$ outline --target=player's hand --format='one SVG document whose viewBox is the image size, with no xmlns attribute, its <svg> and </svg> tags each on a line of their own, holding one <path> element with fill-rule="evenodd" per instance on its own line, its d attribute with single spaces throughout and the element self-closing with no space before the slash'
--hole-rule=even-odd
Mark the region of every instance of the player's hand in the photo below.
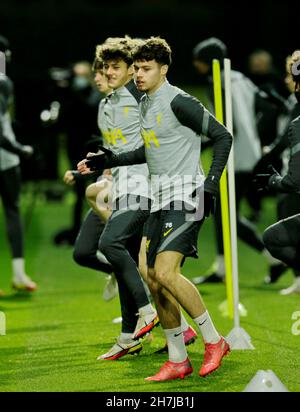
<svg viewBox="0 0 300 412">
<path fill-rule="evenodd" d="M 269 190 L 269 182 L 271 175 L 270 173 L 267 173 L 263 174 L 256 174 L 254 179 L 253 180 L 253 185 L 256 190 L 256 191 L 260 192 Z"/>
<path fill-rule="evenodd" d="M 86 167 L 88 167 L 91 171 L 102 170 L 100 169 L 105 169 L 109 166 L 109 162 L 113 156 L 113 152 L 111 150 L 107 149 L 102 146 L 98 146 L 100 150 L 96 153 L 98 154 L 90 153 L 87 156 Z"/>
<path fill-rule="evenodd" d="M 254 186 L 258 192 L 265 191 L 269 191 L 270 189 L 270 182 L 272 182 L 272 180 L 278 176 L 280 177 L 280 175 L 272 165 L 268 166 L 269 173 L 259 174 L 256 175 L 253 181 Z"/>
<path fill-rule="evenodd" d="M 80 174 L 84 175 L 95 173 L 87 166 L 88 159 L 84 159 L 77 164 L 77 169 Z"/>
<path fill-rule="evenodd" d="M 33 155 L 34 151 L 33 147 L 29 145 L 23 145 L 22 148 L 22 156 L 26 159 L 30 158 Z"/>
<path fill-rule="evenodd" d="M 103 172 L 103 176 L 108 177 L 108 176 L 111 177 L 112 175 L 111 169 L 105 169 Z"/>
<path fill-rule="evenodd" d="M 207 191 L 204 191 L 204 216 L 207 217 L 208 217 L 215 214 L 216 206 L 216 196 L 213 194 Z"/>
<path fill-rule="evenodd" d="M 70 186 L 73 186 L 76 182 L 75 183 L 75 178 L 71 170 L 67 170 L 69 171 L 66 171 L 63 179 L 66 184 Z"/>
<path fill-rule="evenodd" d="M 259 174 L 268 170 L 268 165 L 273 161 L 274 155 L 273 157 L 269 150 L 269 152 L 265 151 L 260 159 L 256 164 L 253 170 L 253 175 Z M 266 149 L 266 148 L 267 147 L 263 148 Z"/>
</svg>

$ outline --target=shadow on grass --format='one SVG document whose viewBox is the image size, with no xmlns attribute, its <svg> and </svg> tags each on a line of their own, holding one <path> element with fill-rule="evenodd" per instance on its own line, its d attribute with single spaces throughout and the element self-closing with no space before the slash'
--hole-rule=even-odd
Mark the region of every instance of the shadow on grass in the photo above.
<svg viewBox="0 0 300 412">
<path fill-rule="evenodd" d="M 158 372 L 163 362 L 152 362 L 146 367 L 138 362 L 134 370 L 124 373 L 120 379 L 115 379 L 113 387 L 108 388 L 104 385 L 101 390 L 112 390 L 117 392 L 121 392 L 125 390 L 131 392 L 145 392 L 164 391 L 177 392 L 194 391 L 199 392 L 232 391 L 236 388 L 241 388 L 245 386 L 252 376 L 252 373 L 246 367 L 243 375 L 239 372 L 244 365 L 243 360 L 228 359 L 224 360 L 223 364 L 220 369 L 205 378 L 199 377 L 198 373 L 200 366 L 200 359 L 191 362 L 194 364 L 194 370 L 192 375 L 181 380 L 162 382 L 145 382 L 145 377 L 150 376 Z M 89 391 L 101 391 L 100 387 L 95 387 Z M 139 381 L 138 386 L 136 380 L 138 379 Z"/>
<path fill-rule="evenodd" d="M 275 284 L 269 285 L 261 284 L 253 285 L 245 284 L 241 284 L 240 287 L 241 291 L 245 290 L 262 291 L 260 292 L 274 293 L 278 294 L 278 292 L 284 287 Z"/>
<path fill-rule="evenodd" d="M 5 295 L 1 297 L 0 298 L 0 303 L 3 302 L 26 302 L 30 301 L 33 297 L 32 293 L 24 291 L 20 292 L 14 292 L 10 294 Z"/>
<path fill-rule="evenodd" d="M 9 335 L 15 334 L 28 333 L 39 333 L 44 332 L 55 331 L 59 330 L 66 329 L 67 325 L 65 324 L 61 324 L 57 325 L 46 325 L 33 327 L 29 327 L 13 328 L 9 329 Z"/>
<path fill-rule="evenodd" d="M 71 297 L 71 298 L 75 295 L 83 295 L 98 296 L 100 295 L 100 291 L 101 287 L 99 285 L 99 291 L 97 288 L 89 289 L 71 289 L 67 288 L 48 290 L 40 290 L 39 296 L 43 298 L 48 297 L 56 297 L 61 295 L 64 297 Z"/>
<path fill-rule="evenodd" d="M 254 327 L 260 329 L 264 331 L 266 330 L 266 326 L 264 323 L 260 324 L 248 321 L 248 320 L 243 319 L 243 326 L 246 325 Z M 282 337 L 283 330 L 281 329 L 276 329 L 269 326 L 267 327 L 268 332 L 272 332 L 280 334 L 280 337 Z M 277 340 L 279 341 L 275 344 L 278 345 L 279 345 L 283 348 L 281 340 Z M 255 339 L 259 340 L 256 336 Z"/>
</svg>

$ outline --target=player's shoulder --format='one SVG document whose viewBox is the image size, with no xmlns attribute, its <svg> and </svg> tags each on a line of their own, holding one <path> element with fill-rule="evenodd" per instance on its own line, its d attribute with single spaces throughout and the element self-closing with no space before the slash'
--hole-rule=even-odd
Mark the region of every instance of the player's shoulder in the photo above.
<svg viewBox="0 0 300 412">
<path fill-rule="evenodd" d="M 297 126 L 298 125 L 299 127 L 300 123 L 300 116 L 297 117 L 291 121 L 291 125 L 296 125 Z"/>
<path fill-rule="evenodd" d="M 169 101 L 170 102 L 178 95 L 185 93 L 179 88 L 178 87 L 171 84 L 167 81 L 163 84 L 162 89 L 162 93 L 161 93 L 164 99 Z"/>
<path fill-rule="evenodd" d="M 193 96 L 185 91 L 175 86 L 171 86 L 169 94 L 170 100 L 170 104 L 173 110 L 173 111 L 180 108 L 181 109 L 188 109 L 192 106 L 202 106 L 201 102 L 194 96 Z"/>
<path fill-rule="evenodd" d="M 246 79 L 246 76 L 244 74 L 240 72 L 235 70 L 231 70 L 231 81 L 233 82 L 242 81 Z"/>
<path fill-rule="evenodd" d="M 248 82 L 252 83 L 252 81 L 243 73 L 239 71 L 235 70 L 231 70 L 231 82 L 233 83 Z"/>
<path fill-rule="evenodd" d="M 98 108 L 98 112 L 101 112 L 101 109 L 102 111 L 105 105 L 106 99 L 106 97 L 104 98 L 102 98 L 99 103 Z"/>
<path fill-rule="evenodd" d="M 300 143 L 300 115 L 293 120 L 291 122 L 289 126 L 288 132 L 288 136 L 289 142 L 290 147 L 294 147 L 295 145 Z"/>
<path fill-rule="evenodd" d="M 235 88 L 239 88 L 242 84 L 245 88 L 245 86 L 250 89 L 254 91 L 258 90 L 257 86 L 253 83 L 251 79 L 249 79 L 246 75 L 241 72 L 234 70 L 232 70 L 231 73 L 231 77 L 232 87 Z"/>
<path fill-rule="evenodd" d="M 12 90 L 12 83 L 10 79 L 4 74 L 0 73 L 0 92 L 7 94 Z"/>
<path fill-rule="evenodd" d="M 163 96 L 166 101 L 172 105 L 177 102 L 181 102 L 193 99 L 193 96 L 192 96 L 183 90 L 178 87 L 171 84 L 167 82 L 165 85 L 164 92 L 164 96 Z"/>
<path fill-rule="evenodd" d="M 291 121 L 290 126 L 290 133 L 295 134 L 296 134 L 299 141 L 300 141 L 300 115 L 293 120 Z"/>
</svg>

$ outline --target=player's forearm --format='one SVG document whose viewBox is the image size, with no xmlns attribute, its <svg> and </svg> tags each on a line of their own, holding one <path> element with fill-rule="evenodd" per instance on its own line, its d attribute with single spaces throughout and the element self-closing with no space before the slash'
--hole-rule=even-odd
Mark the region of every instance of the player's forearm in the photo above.
<svg viewBox="0 0 300 412">
<path fill-rule="evenodd" d="M 273 175 L 270 179 L 269 183 L 269 187 L 277 192 L 284 193 L 291 193 L 300 191 L 300 189 L 297 190 L 295 184 L 292 180 L 289 175 L 283 176 L 285 177 Z"/>
<path fill-rule="evenodd" d="M 100 176 L 102 174 L 100 170 L 91 175 L 82 175 L 79 171 L 75 170 L 71 170 L 71 172 L 76 182 L 83 182 L 87 181 L 92 178 L 93 179 L 95 179 L 95 177 Z"/>
<path fill-rule="evenodd" d="M 211 166 L 205 182 L 205 190 L 213 193 L 217 193 L 219 188 L 219 182 L 224 169 L 227 163 L 231 148 L 232 142 L 232 136 L 225 127 L 218 122 L 211 116 L 210 117 L 207 136 L 213 141 L 213 158 Z"/>
<path fill-rule="evenodd" d="M 268 153 L 268 159 L 270 159 L 270 161 L 275 160 L 276 160 L 281 153 L 289 146 L 288 129 L 286 129 L 284 133 L 276 138 L 269 147 L 270 151 Z"/>
<path fill-rule="evenodd" d="M 109 162 L 108 167 L 127 166 L 146 163 L 145 149 L 144 145 L 139 148 L 135 150 L 130 152 L 126 152 L 118 155 L 114 154 L 111 158 Z"/>
</svg>

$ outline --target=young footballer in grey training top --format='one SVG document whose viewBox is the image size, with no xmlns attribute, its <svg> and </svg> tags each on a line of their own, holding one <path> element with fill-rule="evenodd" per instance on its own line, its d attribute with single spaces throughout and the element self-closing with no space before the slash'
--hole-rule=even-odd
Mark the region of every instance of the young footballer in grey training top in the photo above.
<svg viewBox="0 0 300 412">
<path fill-rule="evenodd" d="M 147 165 L 133 165 L 124 168 L 116 167 L 112 168 L 113 184 L 113 212 L 104 229 L 99 242 L 99 249 L 105 256 L 112 266 L 118 283 L 120 297 L 122 317 L 122 332 L 117 341 L 109 351 L 98 359 L 113 360 L 125 355 L 139 352 L 142 347 L 139 339 L 151 330 L 158 322 L 158 317 L 150 302 L 145 290 L 136 262 L 132 257 L 132 251 L 135 246 L 137 259 L 141 241 L 143 224 L 149 213 L 148 207 L 142 208 L 149 204 L 148 175 L 149 175 Z M 129 38 L 112 38 L 97 48 L 97 56 L 103 63 L 103 71 L 113 92 L 100 102 L 98 120 L 106 147 L 112 149 L 117 153 L 138 149 L 143 143 L 140 132 L 138 104 L 141 96 L 133 81 L 133 70 L 131 50 L 134 44 L 133 40 Z M 147 184 L 136 184 L 137 177 Z"/>
<path fill-rule="evenodd" d="M 138 47 L 134 55 L 135 74 L 138 89 L 146 93 L 140 104 L 140 117 L 144 146 L 133 152 L 118 154 L 105 150 L 105 153 L 86 159 L 85 164 L 79 164 L 79 170 L 84 173 L 89 170 L 103 167 L 147 162 L 151 178 L 152 192 L 154 199 L 148 224 L 147 238 L 148 283 L 156 304 L 160 319 L 167 338 L 169 354 L 169 361 L 165 363 L 157 374 L 146 379 L 153 381 L 162 381 L 181 378 L 192 373 L 193 369 L 186 352 L 180 325 L 179 303 L 194 320 L 202 334 L 205 344 L 204 362 L 199 372 L 200 376 L 205 376 L 219 367 L 222 359 L 229 351 L 229 346 L 216 330 L 196 287 L 187 279 L 181 275 L 180 268 L 187 256 L 197 257 L 197 240 L 199 231 L 204 219 L 203 214 L 208 217 L 213 210 L 215 197 L 218 192 L 219 181 L 227 161 L 231 146 L 232 138 L 230 134 L 203 106 L 199 101 L 176 87 L 169 84 L 166 77 L 171 61 L 171 49 L 164 39 L 150 38 Z M 214 155 L 210 170 L 206 179 L 199 165 L 201 146 L 200 134 L 204 134 L 213 140 Z M 199 199 L 204 189 L 204 211 L 199 208 Z"/>
</svg>

